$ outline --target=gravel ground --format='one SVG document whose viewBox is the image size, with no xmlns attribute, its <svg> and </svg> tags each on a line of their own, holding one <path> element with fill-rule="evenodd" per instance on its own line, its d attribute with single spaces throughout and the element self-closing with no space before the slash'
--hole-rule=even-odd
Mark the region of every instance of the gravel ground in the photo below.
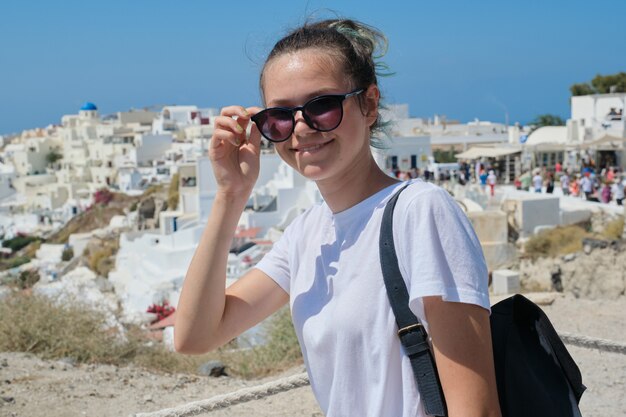
<svg viewBox="0 0 626 417">
<path fill-rule="evenodd" d="M 245 381 L 229 377 L 211 378 L 188 375 L 166 375 L 149 373 L 138 368 L 88 365 L 74 366 L 62 362 L 42 361 L 30 355 L 18 353 L 0 353 L 0 416 L 22 417 L 129 416 L 135 413 L 154 411 L 212 397 L 273 380 L 279 377 L 302 372 L 303 368 L 295 368 L 283 375 L 256 381 Z M 603 338 L 626 343 L 626 297 L 608 301 L 575 299 L 568 295 L 528 295 L 537 302 L 554 302 L 542 306 L 559 331 Z M 598 351 L 570 346 L 568 349 L 582 370 L 584 383 L 589 388 L 582 397 L 581 409 L 584 417 L 626 416 L 626 355 Z M 305 416 L 309 417 L 322 415 L 308 386 L 259 400 L 238 405 L 205 415 L 216 416 Z"/>
</svg>

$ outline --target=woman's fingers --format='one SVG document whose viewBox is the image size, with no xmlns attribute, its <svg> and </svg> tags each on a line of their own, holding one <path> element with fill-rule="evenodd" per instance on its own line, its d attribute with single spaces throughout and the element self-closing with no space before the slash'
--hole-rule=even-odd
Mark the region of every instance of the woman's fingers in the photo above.
<svg viewBox="0 0 626 417">
<path fill-rule="evenodd" d="M 258 129 L 255 123 L 252 123 L 251 126 L 249 141 L 252 145 L 258 148 L 260 147 L 261 137 L 260 131 Z M 256 107 L 249 107 L 246 109 L 251 118 L 253 116 L 262 110 L 262 108 L 254 106 Z"/>
<path fill-rule="evenodd" d="M 212 146 L 217 147 L 222 141 L 226 141 L 234 146 L 240 146 L 241 144 L 246 142 L 246 129 L 250 119 L 250 114 L 241 106 L 229 106 L 222 109 L 219 116 L 215 118 L 215 132 L 213 136 L 218 140 L 213 141 Z"/>
<path fill-rule="evenodd" d="M 211 140 L 209 146 L 214 149 L 225 143 L 235 146 L 239 146 L 239 140 L 240 142 L 239 134 L 234 132 L 230 130 L 222 129 L 215 129 Z"/>
<path fill-rule="evenodd" d="M 245 130 L 238 121 L 230 117 L 222 116 L 218 116 L 215 121 L 215 128 L 213 136 L 220 140 L 225 140 L 234 146 L 238 146 L 245 140 Z M 216 146 L 221 143 L 218 142 L 213 145 Z"/>
</svg>

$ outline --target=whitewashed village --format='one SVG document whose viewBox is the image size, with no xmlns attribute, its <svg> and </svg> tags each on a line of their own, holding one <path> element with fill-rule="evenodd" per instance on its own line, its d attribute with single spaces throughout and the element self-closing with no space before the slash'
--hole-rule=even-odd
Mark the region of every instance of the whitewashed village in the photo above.
<svg viewBox="0 0 626 417">
<path fill-rule="evenodd" d="M 175 307 L 183 279 L 211 207 L 216 187 L 206 153 L 217 109 L 204 109 L 193 106 L 167 106 L 156 111 L 134 110 L 101 116 L 95 103 L 86 102 L 75 114 L 62 116 L 59 124 L 4 137 L 0 160 L 0 232 L 3 242 L 28 239 L 41 241 L 27 254 L 3 244 L 4 267 L 0 298 L 15 290 L 9 283 L 27 279 L 33 280 L 32 292 L 68 301 L 79 300 L 108 313 L 112 325 L 123 323 L 154 324 L 156 314 L 147 312 L 150 306 L 166 303 Z M 531 131 L 529 127 L 480 121 L 460 123 L 438 116 L 428 119 L 410 118 L 408 105 L 389 105 L 384 116 L 392 122 L 390 136 L 382 149 L 376 149 L 377 162 L 392 175 L 423 173 L 449 190 L 472 221 L 481 242 L 493 281 L 492 289 L 497 293 L 516 292 L 520 287 L 535 291 L 558 289 L 586 295 L 617 297 L 625 294 L 622 274 L 612 283 L 584 284 L 580 265 L 569 270 L 565 263 L 555 278 L 554 265 L 534 267 L 532 262 L 520 263 L 517 255 L 525 240 L 540 230 L 589 221 L 593 230 L 601 230 L 607 223 L 623 215 L 623 207 L 615 202 L 591 202 L 563 191 L 557 186 L 552 194 L 520 190 L 514 183 L 526 172 L 562 165 L 562 172 L 580 172 L 583 163 L 591 158 L 604 161 L 619 173 L 625 167 L 624 146 L 626 139 L 626 93 L 614 93 L 571 97 L 571 116 L 564 126 L 546 126 Z M 259 179 L 232 245 L 227 274 L 230 283 L 258 262 L 294 217 L 322 199 L 313 183 L 296 174 L 268 146 L 263 152 Z M 492 196 L 479 182 L 478 165 L 497 169 L 497 184 Z M 171 349 L 172 319 L 152 327 L 158 331 L 165 329 L 162 340 Z M 456 163 L 437 163 L 433 155 L 437 149 L 453 151 Z M 77 232 L 67 232 L 69 225 L 92 212 L 89 222 Z M 106 210 L 114 204 L 118 210 Z"/>
<path fill-rule="evenodd" d="M 173 318 L 185 274 L 204 227 L 216 190 L 207 150 L 218 109 L 176 105 L 101 115 L 97 103 L 85 102 L 76 113 L 62 116 L 58 124 L 3 136 L 0 151 L 0 231 L 1 247 L 0 303 L 18 293 L 45 297 L 60 305 L 83 304 L 106 315 L 106 327 L 123 334 L 129 326 L 142 329 L 150 343 L 173 351 Z M 604 337 L 614 339 L 615 325 L 623 322 L 623 302 L 626 291 L 626 253 L 619 241 L 623 233 L 623 175 L 626 167 L 624 148 L 626 141 L 626 92 L 572 96 L 570 116 L 562 126 L 519 126 L 476 120 L 464 124 L 439 115 L 428 118 L 411 117 L 408 105 L 387 105 L 383 117 L 390 121 L 389 136 L 375 152 L 378 164 L 392 176 L 432 181 L 447 189 L 474 225 L 489 267 L 492 299 L 521 291 L 546 308 L 558 328 L 585 334 L 591 330 Z M 61 416 L 78 409 L 110 415 L 158 409 L 257 384 L 236 379 L 199 379 L 198 375 L 154 374 L 132 367 L 81 365 L 71 358 L 47 362 L 0 352 L 0 415 L 44 415 L 55 406 Z M 296 216 L 322 199 L 314 184 L 297 174 L 264 142 L 260 175 L 231 245 L 227 274 L 227 286 L 258 262 Z M 607 415 L 626 406 L 620 396 L 626 370 L 623 355 L 573 347 L 592 392 L 583 397 L 583 409 L 596 412 L 588 415 Z M 562 238 L 576 241 L 584 249 L 565 255 L 529 256 L 528 242 L 541 233 L 572 225 L 584 225 L 589 235 Z M 561 178 L 567 173 L 571 185 L 579 183 L 590 165 L 599 178 L 613 174 L 613 183 L 622 187 L 608 200 L 563 186 Z M 283 399 L 279 408 L 290 416 L 309 409 L 308 415 L 321 416 L 310 391 L 300 387 Z M 272 414 L 278 406 L 269 399 L 214 415 Z M 256 327 L 244 335 L 246 343 L 264 344 L 262 333 Z M 596 310 L 599 304 L 604 307 L 586 321 L 568 319 L 579 311 Z M 484 180 L 492 170 L 496 179 L 493 188 Z M 209 363 L 208 376 L 216 369 Z M 604 232 L 612 227 L 613 237 Z"/>
</svg>

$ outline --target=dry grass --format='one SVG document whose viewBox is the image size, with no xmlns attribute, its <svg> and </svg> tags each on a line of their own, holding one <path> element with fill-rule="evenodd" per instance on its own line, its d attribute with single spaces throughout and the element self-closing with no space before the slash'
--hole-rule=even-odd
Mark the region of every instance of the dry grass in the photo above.
<svg viewBox="0 0 626 417">
<path fill-rule="evenodd" d="M 167 200 L 168 206 L 168 210 L 175 211 L 177 208 L 179 200 L 179 173 L 177 173 L 172 176 L 169 187 Z"/>
<path fill-rule="evenodd" d="M 210 360 L 219 359 L 226 365 L 228 373 L 248 378 L 255 378 L 279 372 L 302 362 L 300 351 L 290 319 L 288 310 L 281 310 L 268 323 L 266 337 L 268 344 L 245 350 L 233 350 L 231 346 L 206 355 L 194 356 L 183 355 L 164 349 L 160 343 L 149 340 L 144 331 L 136 327 L 128 328 L 123 336 L 115 329 L 106 329 L 104 315 L 76 303 L 68 303 L 61 306 L 46 298 L 18 293 L 2 300 L 0 304 L 0 351 L 25 352 L 33 353 L 44 359 L 72 358 L 79 363 L 98 363 L 122 366 L 132 364 L 153 371 L 173 373 L 197 373 L 200 365 Z"/>
<path fill-rule="evenodd" d="M 302 363 L 302 356 L 298 341 L 293 327 L 289 310 L 285 307 L 276 313 L 265 323 L 264 332 L 264 338 L 266 344 L 246 350 L 233 351 L 226 349 L 219 352 L 219 359 L 227 365 L 229 370 L 234 374 L 246 378 L 256 378 L 280 372 Z"/>
<path fill-rule="evenodd" d="M 606 227 L 602 232 L 602 236 L 610 240 L 614 240 L 621 239 L 624 227 L 624 218 L 620 217 L 608 223 Z"/>
<path fill-rule="evenodd" d="M 120 338 L 115 331 L 106 329 L 104 315 L 70 303 L 62 307 L 43 297 L 17 294 L 4 299 L 0 306 L 0 351 L 14 351 L 34 353 L 43 358 L 50 359 L 70 357 L 80 362 L 116 363 L 132 355 L 135 349 Z"/>
<path fill-rule="evenodd" d="M 574 253 L 582 250 L 582 239 L 586 237 L 593 237 L 593 235 L 579 226 L 567 226 L 565 227 L 559 227 L 541 232 L 531 237 L 526 243 L 524 247 L 525 254 L 533 259 L 541 257 L 551 257 L 560 256 L 565 254 Z"/>
<path fill-rule="evenodd" d="M 615 220 L 609 222 L 601 233 L 596 234 L 586 231 L 583 227 L 575 225 L 556 228 L 544 231 L 533 236 L 527 241 L 524 247 L 524 251 L 525 255 L 535 259 L 542 257 L 555 257 L 577 252 L 582 251 L 582 240 L 585 238 L 590 238 L 612 240 L 621 239 L 624 223 L 624 219 L 620 217 Z"/>
<path fill-rule="evenodd" d="M 108 277 L 109 272 L 115 267 L 115 255 L 119 249 L 119 245 L 117 240 L 113 241 L 103 241 L 103 245 L 99 248 L 88 252 L 88 265 L 91 270 L 103 277 Z"/>
<path fill-rule="evenodd" d="M 96 205 L 90 209 L 73 217 L 63 228 L 48 238 L 46 243 L 67 243 L 70 235 L 76 233 L 83 233 L 107 226 L 115 215 L 124 215 L 124 209 L 139 201 L 140 197 L 131 197 L 121 193 L 112 193 L 112 199 L 106 206 Z"/>
</svg>

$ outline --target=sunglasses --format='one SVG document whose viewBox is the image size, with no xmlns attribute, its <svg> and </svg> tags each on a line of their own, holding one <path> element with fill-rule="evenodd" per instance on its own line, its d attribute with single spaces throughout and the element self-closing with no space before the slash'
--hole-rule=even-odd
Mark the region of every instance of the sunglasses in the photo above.
<svg viewBox="0 0 626 417">
<path fill-rule="evenodd" d="M 276 107 L 268 108 L 254 115 L 251 119 L 257 126 L 262 135 L 271 142 L 282 142 L 290 138 L 296 126 L 295 113 L 300 110 L 306 123 L 312 129 L 322 132 L 326 132 L 331 131 L 337 128 L 341 122 L 343 117 L 343 101 L 349 97 L 356 96 L 366 90 L 359 89 L 349 93 L 343 94 L 336 94 L 322 95 L 311 99 L 302 106 L 292 107 Z"/>
</svg>

